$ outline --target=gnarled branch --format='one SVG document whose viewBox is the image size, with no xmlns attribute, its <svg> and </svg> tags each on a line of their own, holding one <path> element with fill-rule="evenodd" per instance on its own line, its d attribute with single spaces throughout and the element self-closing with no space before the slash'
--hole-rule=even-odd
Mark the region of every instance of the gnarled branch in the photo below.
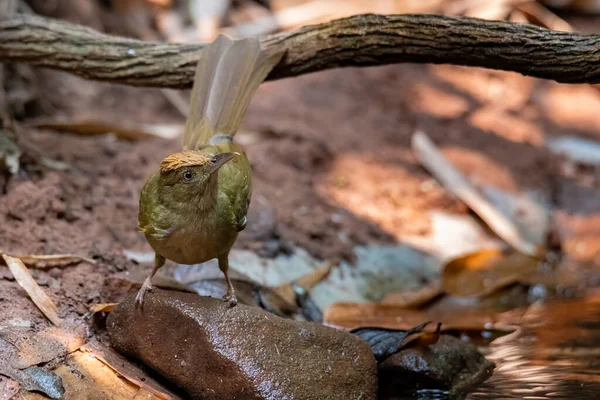
<svg viewBox="0 0 600 400">
<path fill-rule="evenodd" d="M 352 17 L 268 36 L 262 38 L 263 47 L 270 50 L 288 50 L 282 61 L 273 71 L 267 79 L 279 79 L 337 67 L 380 65 L 405 62 L 455 64 L 513 71 L 526 75 L 569 83 L 600 83 L 600 36 L 553 31 L 533 26 L 500 21 L 489 21 L 470 18 L 429 15 L 358 15 Z M 153 43 L 107 35 L 67 22 L 29 15 L 18 15 L 10 20 L 0 22 L 0 61 L 24 62 L 70 72 L 87 78 L 140 86 L 182 88 L 191 86 L 195 68 L 202 45 Z"/>
</svg>

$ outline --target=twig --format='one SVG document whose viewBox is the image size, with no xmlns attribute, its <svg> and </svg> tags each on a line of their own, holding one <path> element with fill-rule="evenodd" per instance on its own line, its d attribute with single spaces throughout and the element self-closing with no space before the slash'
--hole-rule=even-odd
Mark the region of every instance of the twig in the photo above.
<svg viewBox="0 0 600 400">
<path fill-rule="evenodd" d="M 536 245 L 526 240 L 521 234 L 516 226 L 491 203 L 481 195 L 477 189 L 468 181 L 466 177 L 451 164 L 436 147 L 425 133 L 418 131 L 413 135 L 412 146 L 417 157 L 427 170 L 444 185 L 444 187 L 464 202 L 501 238 L 518 251 L 531 256 L 538 256 L 538 250 Z"/>
<path fill-rule="evenodd" d="M 286 54 L 267 79 L 279 79 L 337 67 L 382 65 L 402 62 L 439 63 L 474 66 L 519 72 L 526 75 L 554 80 L 565 83 L 600 83 L 600 36 L 558 32 L 534 26 L 503 21 L 487 21 L 472 18 L 414 14 L 410 15 L 360 15 L 264 37 L 260 40 L 267 51 L 287 50 Z M 153 43 L 107 35 L 67 22 L 27 15 L 17 15 L 11 20 L 0 22 L 0 60 L 25 63 L 67 71 L 91 79 L 102 80 L 134 85 L 179 88 L 190 87 L 202 45 Z"/>
</svg>

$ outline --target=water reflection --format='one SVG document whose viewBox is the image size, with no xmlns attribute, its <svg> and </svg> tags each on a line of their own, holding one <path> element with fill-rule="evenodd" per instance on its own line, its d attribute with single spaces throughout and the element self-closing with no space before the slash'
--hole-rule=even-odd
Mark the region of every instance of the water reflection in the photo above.
<svg viewBox="0 0 600 400">
<path fill-rule="evenodd" d="M 507 324 L 513 324 L 521 327 L 518 331 L 495 340 L 487 347 L 482 348 L 487 358 L 497 364 L 493 377 L 465 398 L 470 399 L 592 399 L 600 397 L 600 294 L 581 300 L 531 307 L 524 314 L 522 310 L 502 316 Z M 429 400 L 450 399 L 448 393 L 440 390 L 420 390 L 414 393 L 398 394 L 394 400 L 407 399 Z"/>
<path fill-rule="evenodd" d="M 493 377 L 475 392 L 468 396 L 469 399 L 585 399 L 598 398 L 600 391 L 600 295 L 582 300 L 531 308 L 520 321 L 522 329 L 517 333 L 497 340 L 490 345 L 489 352 L 486 356 L 498 365 Z"/>
</svg>

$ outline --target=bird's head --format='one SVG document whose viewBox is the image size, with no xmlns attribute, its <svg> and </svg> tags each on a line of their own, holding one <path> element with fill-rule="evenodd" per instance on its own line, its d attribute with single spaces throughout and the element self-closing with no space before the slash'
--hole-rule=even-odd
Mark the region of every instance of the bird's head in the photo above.
<svg viewBox="0 0 600 400">
<path fill-rule="evenodd" d="M 215 154 L 204 153 L 196 150 L 188 150 L 172 154 L 161 161 L 160 178 L 161 186 L 170 192 L 170 197 L 182 201 L 188 201 L 195 197 L 205 195 L 212 182 L 217 183 L 217 171 L 225 164 L 233 159 L 238 153 L 230 152 Z"/>
</svg>

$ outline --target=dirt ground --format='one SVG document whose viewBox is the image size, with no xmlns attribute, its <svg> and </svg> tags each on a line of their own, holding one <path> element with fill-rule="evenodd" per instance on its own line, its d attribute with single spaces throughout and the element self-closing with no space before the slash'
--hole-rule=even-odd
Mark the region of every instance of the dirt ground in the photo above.
<svg viewBox="0 0 600 400">
<path fill-rule="evenodd" d="M 562 236 L 579 243 L 573 258 L 582 265 L 598 265 L 600 214 L 600 185 L 593 170 L 567 174 L 543 144 L 545 138 L 573 135 L 600 140 L 600 91 L 587 85 L 567 86 L 506 73 L 449 66 L 399 65 L 375 68 L 334 70 L 264 84 L 254 98 L 241 132 L 254 170 L 255 188 L 248 228 L 235 246 L 252 249 L 268 256 L 303 248 L 319 259 L 352 259 L 355 244 L 401 242 L 403 237 L 429 233 L 429 210 L 466 214 L 467 208 L 441 188 L 417 162 L 410 149 L 410 138 L 416 129 L 424 130 L 459 168 L 477 182 L 516 192 L 537 189 L 552 198 Z M 122 120 L 159 124 L 183 122 L 183 118 L 158 90 L 133 88 L 86 81 L 58 72 L 35 70 L 29 80 L 36 91 L 35 100 L 24 102 L 19 117 L 24 120 L 17 138 L 23 152 L 21 173 L 14 177 L 3 176 L 0 200 L 0 249 L 12 254 L 42 254 L 71 253 L 94 258 L 98 265 L 83 264 L 31 271 L 58 306 L 60 317 L 75 318 L 85 315 L 92 303 L 117 301 L 135 288 L 115 274 L 129 271 L 149 271 L 150 265 L 139 265 L 125 257 L 123 250 L 152 251 L 136 230 L 139 192 L 147 176 L 156 170 L 162 158 L 179 149 L 180 141 L 156 139 L 128 142 L 109 135 L 91 137 L 27 128 L 27 120 L 44 115 L 76 115 L 93 112 L 117 124 Z M 5 267 L 0 265 L 0 326 L 25 321 L 34 325 L 47 323 Z M 68 170 L 49 169 L 40 162 L 42 157 L 68 164 Z M 600 30 L 593 20 L 573 20 L 585 30 Z"/>
</svg>

